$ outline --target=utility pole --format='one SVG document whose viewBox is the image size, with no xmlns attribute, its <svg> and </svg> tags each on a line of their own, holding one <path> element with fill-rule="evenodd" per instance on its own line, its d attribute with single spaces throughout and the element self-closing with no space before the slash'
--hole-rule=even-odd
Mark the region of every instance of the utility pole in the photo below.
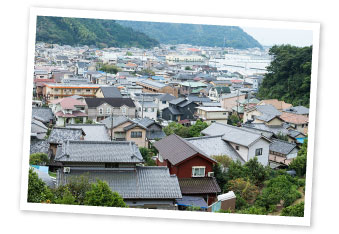
<svg viewBox="0 0 339 234">
<path fill-rule="evenodd" d="M 113 112 L 114 108 L 111 109 L 113 109 L 111 115 L 111 141 L 113 141 Z"/>
<path fill-rule="evenodd" d="M 144 95 L 142 92 L 142 116 L 141 116 L 143 120 L 143 118 L 144 104 Z"/>
</svg>

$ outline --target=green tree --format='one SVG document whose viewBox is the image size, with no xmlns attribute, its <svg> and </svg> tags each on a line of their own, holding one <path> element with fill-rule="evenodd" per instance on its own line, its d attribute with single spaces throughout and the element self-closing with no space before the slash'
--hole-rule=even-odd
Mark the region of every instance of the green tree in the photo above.
<svg viewBox="0 0 339 234">
<path fill-rule="evenodd" d="M 289 206 L 285 208 L 282 209 L 281 216 L 289 216 L 300 217 L 304 217 L 304 202 L 302 202 L 295 205 Z"/>
<path fill-rule="evenodd" d="M 241 120 L 236 114 L 232 114 L 228 119 L 227 124 L 235 126 L 237 126 L 238 123 L 242 121 Z"/>
<path fill-rule="evenodd" d="M 193 69 L 189 66 L 187 66 L 186 65 L 185 70 L 191 70 Z"/>
<path fill-rule="evenodd" d="M 35 154 L 31 154 L 30 157 L 29 164 L 32 165 L 45 165 L 49 162 L 49 158 L 48 158 L 47 154 L 43 153 L 33 153 Z"/>
<path fill-rule="evenodd" d="M 273 60 L 267 68 L 267 72 L 259 89 L 258 96 L 261 99 L 278 99 L 294 105 L 300 105 L 309 106 L 310 96 L 312 52 L 312 46 L 306 47 L 299 47 L 288 45 L 282 45 L 280 46 L 274 46 L 269 50 L 269 54 L 273 56 Z"/>
<path fill-rule="evenodd" d="M 215 155 L 211 157 L 216 161 L 225 169 L 229 167 L 232 161 L 232 158 L 228 157 L 230 156 L 224 155 Z"/>
<path fill-rule="evenodd" d="M 227 189 L 228 191 L 232 191 L 237 194 L 240 194 L 241 197 L 247 201 L 245 202 L 252 202 L 255 200 L 259 193 L 259 191 L 258 187 L 250 183 L 251 182 L 247 180 L 247 181 L 242 178 L 237 178 L 239 179 L 230 180 L 227 185 Z"/>
<path fill-rule="evenodd" d="M 301 148 L 298 152 L 298 156 L 292 160 L 292 161 L 289 165 L 289 169 L 294 169 L 296 172 L 298 176 L 303 176 L 306 174 L 307 160 L 307 152 L 308 142 L 306 138 L 304 142 L 301 147 Z"/>
<path fill-rule="evenodd" d="M 103 64 L 99 69 L 99 70 L 107 73 L 114 74 L 118 73 L 120 70 L 117 66 L 108 64 Z"/>
<path fill-rule="evenodd" d="M 123 200 L 123 198 L 116 192 L 112 192 L 110 188 L 107 183 L 97 179 L 97 183 L 93 183 L 91 189 L 86 194 L 84 205 L 94 206 L 98 206 L 115 207 L 127 207 L 127 206 Z"/>
<path fill-rule="evenodd" d="M 39 178 L 37 173 L 31 168 L 29 170 L 28 190 L 28 194 L 27 201 L 33 203 L 38 203 L 47 202 L 47 203 L 51 200 L 53 200 L 53 195 L 49 188 L 47 187 L 43 181 Z"/>
<path fill-rule="evenodd" d="M 128 51 L 127 53 L 126 51 L 126 56 L 133 56 L 133 54 L 132 53 Z"/>
<path fill-rule="evenodd" d="M 270 169 L 268 165 L 268 167 L 264 167 L 258 160 L 257 157 L 255 157 L 246 162 L 244 166 L 245 171 L 245 175 L 246 173 L 253 184 L 259 185 L 269 178 L 269 173 Z"/>
<path fill-rule="evenodd" d="M 155 166 L 156 164 L 154 160 L 152 159 L 153 153 L 153 151 L 152 150 L 145 147 L 140 147 L 139 150 L 145 162 L 145 165 L 148 166 Z"/>
<path fill-rule="evenodd" d="M 217 163 L 213 165 L 213 168 L 214 176 L 219 186 L 222 190 L 222 192 L 224 192 L 224 188 L 227 182 L 227 176 L 225 172 L 223 172 L 223 171 L 220 164 L 218 163 Z"/>
<path fill-rule="evenodd" d="M 195 124 L 189 127 L 189 133 L 190 137 L 197 137 L 201 136 L 201 131 L 208 127 L 208 124 L 207 123 L 200 120 L 197 120 Z"/>
</svg>

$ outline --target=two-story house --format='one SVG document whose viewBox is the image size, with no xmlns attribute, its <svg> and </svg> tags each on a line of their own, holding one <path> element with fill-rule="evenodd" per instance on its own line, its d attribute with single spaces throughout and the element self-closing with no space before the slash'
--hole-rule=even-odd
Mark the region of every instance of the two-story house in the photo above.
<svg viewBox="0 0 339 234">
<path fill-rule="evenodd" d="M 65 98 L 53 100 L 49 103 L 49 105 L 56 118 L 56 126 L 65 126 L 66 124 L 85 123 L 87 119 L 87 115 L 85 111 L 86 103 L 83 102 L 72 97 L 69 97 Z"/>
<path fill-rule="evenodd" d="M 88 118 L 94 121 L 99 121 L 104 119 L 112 115 L 115 116 L 126 116 L 131 118 L 135 118 L 136 110 L 135 105 L 131 98 L 86 98 L 85 101 L 87 105 L 86 108 L 86 113 L 88 114 Z"/>
<path fill-rule="evenodd" d="M 269 156 L 269 148 L 271 140 L 266 137 L 262 134 L 240 127 L 236 127 L 231 125 L 224 124 L 216 122 L 212 124 L 201 132 L 204 136 L 215 136 L 222 135 L 222 139 L 230 144 L 233 148 L 240 156 L 246 162 L 255 157 L 257 157 L 258 161 L 264 166 L 268 166 Z"/>
<path fill-rule="evenodd" d="M 197 114 L 196 114 L 198 118 L 209 124 L 216 122 L 224 123 L 227 124 L 228 117 L 228 113 L 226 110 L 226 109 L 218 107 L 203 107 L 201 106 L 196 108 L 197 110 Z"/>
<path fill-rule="evenodd" d="M 199 105 L 194 102 L 186 99 L 187 98 L 179 98 L 173 100 L 169 102 L 169 107 L 163 109 L 162 114 L 162 118 L 166 120 L 176 121 L 185 120 L 191 120 L 195 119 L 195 114 L 196 110 L 195 108 Z"/>
<path fill-rule="evenodd" d="M 173 134 L 161 140 L 154 143 L 155 148 L 158 150 L 157 166 L 164 166 L 168 167 L 171 174 L 175 174 L 179 179 L 180 187 L 183 195 L 192 196 L 203 197 L 205 201 L 209 204 L 213 203 L 216 199 L 217 195 L 221 191 L 213 175 L 213 165 L 217 162 L 211 158 L 204 152 L 188 141 L 174 134 Z"/>
</svg>

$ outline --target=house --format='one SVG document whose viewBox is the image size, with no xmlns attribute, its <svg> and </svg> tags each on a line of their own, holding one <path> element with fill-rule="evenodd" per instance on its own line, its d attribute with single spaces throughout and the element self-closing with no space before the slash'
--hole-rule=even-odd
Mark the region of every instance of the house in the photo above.
<svg viewBox="0 0 339 234">
<path fill-rule="evenodd" d="M 197 111 L 197 117 L 207 123 L 210 124 L 210 123 L 219 122 L 227 124 L 228 117 L 228 113 L 225 109 L 218 107 L 205 107 L 199 106 L 201 107 L 196 107 Z"/>
<path fill-rule="evenodd" d="M 288 166 L 292 160 L 296 157 L 297 157 L 298 152 L 298 148 L 296 144 L 281 140 L 277 139 L 274 139 L 270 145 L 270 152 L 269 156 L 270 166 L 275 167 L 282 165 L 284 166 Z"/>
<path fill-rule="evenodd" d="M 57 185 L 65 185 L 73 177 L 84 175 L 88 177 L 90 182 L 94 182 L 98 179 L 105 181 L 109 186 L 113 192 L 119 193 L 129 207 L 136 207 L 158 209 L 176 209 L 175 203 L 176 199 L 182 198 L 178 180 L 175 175 L 170 175 L 168 168 L 164 167 L 150 167 L 142 166 L 143 159 L 137 146 L 131 142 L 69 141 L 58 147 L 57 154 L 54 160 L 62 164 L 62 169 L 58 170 L 57 175 Z"/>
<path fill-rule="evenodd" d="M 156 97 L 155 98 L 155 102 L 157 103 L 159 112 L 160 112 L 160 116 L 161 116 L 162 110 L 168 107 L 169 107 L 169 102 L 175 99 L 176 99 L 176 97 L 167 93 L 165 93 L 160 95 Z"/>
<path fill-rule="evenodd" d="M 276 99 L 269 99 L 267 100 L 262 100 L 256 105 L 270 105 L 274 106 L 277 110 L 281 111 L 285 109 L 288 109 L 292 107 L 292 104 L 285 103 L 284 101 L 280 101 Z"/>
<path fill-rule="evenodd" d="M 207 87 L 208 85 L 204 83 L 200 82 L 194 82 L 186 81 L 180 84 L 180 94 L 182 95 L 199 94 L 201 90 Z"/>
<path fill-rule="evenodd" d="M 191 120 L 195 119 L 194 115 L 196 110 L 195 109 L 198 105 L 196 103 L 185 98 L 179 98 L 173 100 L 169 102 L 169 107 L 163 109 L 162 114 L 162 118 L 166 120 L 177 121 L 179 121 L 187 119 L 187 120 Z"/>
<path fill-rule="evenodd" d="M 113 139 L 117 141 L 128 141 L 133 142 L 139 146 L 140 147 L 148 147 L 147 134 L 147 127 L 132 119 L 125 116 L 121 116 L 113 117 L 113 120 L 111 116 L 99 122 L 104 123 L 108 131 L 109 136 Z M 113 124 L 113 129 L 112 127 Z"/>
<path fill-rule="evenodd" d="M 34 137 L 38 139 L 44 139 L 46 137 L 48 130 L 48 129 L 39 119 L 33 118 L 32 117 L 31 124 L 31 137 Z"/>
<path fill-rule="evenodd" d="M 284 112 L 291 113 L 299 115 L 303 115 L 307 117 L 309 117 L 309 109 L 303 106 L 295 106 L 297 107 L 293 107 L 282 110 Z"/>
<path fill-rule="evenodd" d="M 140 119 L 134 119 L 134 121 L 138 123 L 147 128 L 146 133 L 146 138 L 149 142 L 153 142 L 156 140 L 162 139 L 162 138 L 166 137 L 166 135 L 162 129 L 162 126 L 154 120 L 148 118 L 144 118 Z"/>
<path fill-rule="evenodd" d="M 301 132 L 306 135 L 308 131 L 308 127 L 309 119 L 306 115 L 301 115 L 287 112 L 283 112 L 280 116 L 281 119 L 285 122 L 289 124 L 295 130 Z"/>
<path fill-rule="evenodd" d="M 110 141 L 110 136 L 109 138 L 108 130 L 105 124 L 69 124 L 65 126 L 67 127 L 65 128 L 78 129 L 82 129 L 84 132 L 84 140 L 87 141 Z"/>
<path fill-rule="evenodd" d="M 65 124 L 85 123 L 87 119 L 87 115 L 85 111 L 86 103 L 77 99 L 73 97 L 68 97 L 66 98 L 56 99 L 50 101 L 49 105 L 56 118 L 56 126 L 65 126 Z"/>
<path fill-rule="evenodd" d="M 54 122 L 54 116 L 52 110 L 48 107 L 32 107 L 32 118 L 38 119 L 46 125 L 51 124 Z"/>
<path fill-rule="evenodd" d="M 149 118 L 155 120 L 157 120 L 158 112 L 158 105 L 155 101 L 151 100 L 135 100 L 135 102 L 137 113 L 137 117 L 140 118 Z"/>
<path fill-rule="evenodd" d="M 95 94 L 97 98 L 122 98 L 122 96 L 118 88 L 113 86 L 110 86 L 106 87 L 102 86 L 97 90 Z"/>
<path fill-rule="evenodd" d="M 87 105 L 86 108 L 86 113 L 88 114 L 88 118 L 94 121 L 99 121 L 104 119 L 112 115 L 113 113 L 113 116 L 125 116 L 133 118 L 135 117 L 136 111 L 135 105 L 131 98 L 86 98 L 85 101 Z"/>
<path fill-rule="evenodd" d="M 230 125 L 214 122 L 200 133 L 206 136 L 213 136 L 222 135 L 222 139 L 230 144 L 238 153 L 242 158 L 246 162 L 255 157 L 257 157 L 258 160 L 262 165 L 267 166 L 268 165 L 269 151 L 269 146 L 272 141 L 263 135 L 246 129 L 247 128 L 237 127 Z"/>
<path fill-rule="evenodd" d="M 254 106 L 244 110 L 243 123 L 250 121 L 254 123 L 264 123 L 268 125 L 281 125 L 284 121 L 279 117 L 282 113 L 276 109 L 273 105 L 258 105 Z"/>
<path fill-rule="evenodd" d="M 154 143 L 154 147 L 158 150 L 157 166 L 165 166 L 169 168 L 170 174 L 174 174 L 178 177 L 181 190 L 183 195 L 203 197 L 205 201 L 209 204 L 214 202 L 218 193 L 221 191 L 213 175 L 213 165 L 217 162 L 208 156 L 201 150 L 188 141 L 174 134 L 166 137 L 161 140 Z"/>
</svg>

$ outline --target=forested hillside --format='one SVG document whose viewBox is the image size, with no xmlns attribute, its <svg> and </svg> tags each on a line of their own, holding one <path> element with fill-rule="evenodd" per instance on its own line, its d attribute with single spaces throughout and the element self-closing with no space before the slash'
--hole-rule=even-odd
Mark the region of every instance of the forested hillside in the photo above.
<svg viewBox="0 0 339 234">
<path fill-rule="evenodd" d="M 200 46 L 207 46 L 230 47 L 242 49 L 257 47 L 262 48 L 261 44 L 245 32 L 240 27 L 228 26 L 206 25 L 185 24 L 171 23 L 148 22 L 136 21 L 115 21 L 124 26 L 133 28 L 135 30 L 142 32 L 164 44 L 188 44 Z"/>
<path fill-rule="evenodd" d="M 158 45 L 159 42 L 142 33 L 118 24 L 113 20 L 90 19 L 80 18 L 52 17 L 41 16 L 37 16 L 36 41 L 39 42 L 55 43 L 63 45 L 95 45 L 101 48 L 106 47 L 131 47 L 150 48 Z"/>
<path fill-rule="evenodd" d="M 275 57 L 267 68 L 268 72 L 265 76 L 259 90 L 258 97 L 264 99 L 278 99 L 294 105 L 300 105 L 309 106 L 310 98 L 311 73 L 312 53 L 312 46 L 302 48 L 289 45 L 283 45 L 279 46 L 274 46 L 270 49 L 269 53 Z"/>
</svg>

